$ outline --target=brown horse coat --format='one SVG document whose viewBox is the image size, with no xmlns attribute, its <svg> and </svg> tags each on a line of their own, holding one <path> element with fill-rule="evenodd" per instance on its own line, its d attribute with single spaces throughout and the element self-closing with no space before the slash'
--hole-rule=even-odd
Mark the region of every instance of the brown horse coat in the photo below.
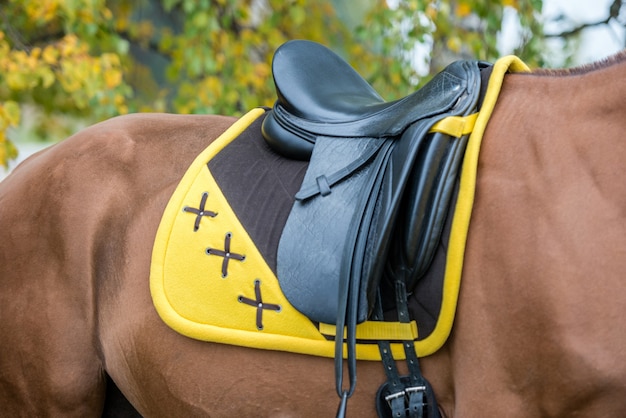
<svg viewBox="0 0 626 418">
<path fill-rule="evenodd" d="M 0 186 L 0 408 L 5 416 L 99 416 L 103 408 L 107 373 L 137 410 L 146 417 L 229 416 L 316 417 L 334 415 L 337 406 L 332 359 L 198 342 L 175 333 L 159 319 L 152 304 L 148 283 L 152 242 L 164 207 L 178 181 L 195 156 L 234 121 L 229 117 L 157 115 L 122 116 L 93 126 L 23 162 Z M 626 412 L 626 338 L 623 322 L 626 308 L 626 57 L 623 53 L 616 64 L 576 74 L 508 75 L 500 98 L 485 134 L 479 164 L 476 199 L 470 227 L 459 304 L 453 333 L 443 349 L 422 360 L 423 371 L 433 386 L 443 413 L 450 417 L 620 416 Z M 350 416 L 372 416 L 374 393 L 385 378 L 380 363 L 360 362 L 357 387 L 348 409 Z"/>
</svg>

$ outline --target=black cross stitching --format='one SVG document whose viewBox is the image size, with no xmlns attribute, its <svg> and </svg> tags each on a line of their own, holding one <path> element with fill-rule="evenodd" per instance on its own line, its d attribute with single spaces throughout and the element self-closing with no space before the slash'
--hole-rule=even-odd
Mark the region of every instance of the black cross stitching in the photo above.
<svg viewBox="0 0 626 418">
<path fill-rule="evenodd" d="M 205 216 L 213 217 L 218 216 L 216 212 L 205 210 L 205 205 L 207 200 L 208 194 L 207 192 L 203 192 L 199 208 L 194 208 L 186 206 L 183 209 L 183 211 L 193 213 L 197 215 L 195 220 L 194 227 L 194 231 L 198 231 L 202 217 Z"/>
<path fill-rule="evenodd" d="M 264 327 L 263 328 L 262 318 L 263 310 L 270 310 L 278 312 L 282 309 L 280 305 L 274 304 L 265 303 L 262 301 L 260 285 L 261 282 L 258 279 L 254 281 L 255 287 L 255 294 L 256 300 L 251 299 L 243 296 L 238 296 L 238 301 L 257 308 L 256 325 L 258 330 L 262 331 Z"/>
<path fill-rule="evenodd" d="M 222 277 L 226 278 L 228 274 L 228 263 L 230 259 L 234 259 L 240 261 L 245 260 L 245 255 L 234 253 L 230 251 L 230 245 L 232 233 L 228 232 L 225 237 L 224 250 L 221 250 L 209 248 L 206 249 L 206 254 L 220 256 L 224 258 L 222 265 Z"/>
</svg>

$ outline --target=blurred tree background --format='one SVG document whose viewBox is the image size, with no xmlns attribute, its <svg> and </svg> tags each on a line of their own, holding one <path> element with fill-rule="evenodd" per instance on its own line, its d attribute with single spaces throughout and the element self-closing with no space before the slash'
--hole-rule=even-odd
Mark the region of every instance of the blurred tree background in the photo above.
<svg viewBox="0 0 626 418">
<path fill-rule="evenodd" d="M 532 67 L 567 64 L 583 27 L 618 22 L 622 27 L 626 23 L 621 0 L 614 0 L 606 14 L 606 20 L 571 27 L 561 33 L 545 33 L 540 0 L 208 0 L 0 0 L 0 165 L 6 165 L 17 153 L 14 142 L 18 134 L 57 142 L 81 127 L 116 115 L 134 112 L 211 113 L 239 115 L 256 106 L 271 106 L 275 96 L 271 74 L 271 59 L 276 48 L 289 39 L 309 39 L 325 44 L 346 58 L 386 99 L 391 100 L 412 92 L 447 64 L 459 58 L 474 58 L 492 61 L 500 56 L 499 40 L 505 16 L 513 16 L 517 42 L 509 53 L 517 54 Z M 566 39 L 558 62 L 551 61 L 546 46 L 547 39 L 555 37 Z"/>
</svg>

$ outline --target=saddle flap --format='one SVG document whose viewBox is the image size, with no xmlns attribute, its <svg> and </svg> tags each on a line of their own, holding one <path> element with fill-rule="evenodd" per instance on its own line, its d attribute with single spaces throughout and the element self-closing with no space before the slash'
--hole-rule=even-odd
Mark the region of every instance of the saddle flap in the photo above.
<svg viewBox="0 0 626 418">
<path fill-rule="evenodd" d="M 378 149 L 374 157 L 352 175 L 333 187 L 333 192 L 325 196 L 319 194 L 307 200 L 295 202 L 282 234 L 278 249 L 277 272 L 283 292 L 294 306 L 312 320 L 330 324 L 336 323 L 341 295 L 340 288 L 355 274 L 360 275 L 361 264 L 354 260 L 363 254 L 374 211 L 373 205 L 378 195 L 393 142 L 368 138 L 354 138 L 344 141 L 328 138 L 319 138 L 303 184 L 315 183 L 320 171 L 316 170 L 318 160 L 322 166 L 321 173 L 327 166 L 347 158 L 351 160 L 354 148 L 367 152 L 371 148 Z M 360 322 L 364 321 L 367 315 L 360 315 Z"/>
<path fill-rule="evenodd" d="M 309 198 L 295 203 L 281 237 L 278 253 L 278 274 L 283 292 L 294 306 L 312 320 L 330 324 L 337 323 L 339 302 L 346 299 L 349 287 L 358 293 L 357 323 L 366 321 L 374 304 L 375 294 L 384 270 L 386 257 L 405 189 L 432 122 L 428 121 L 410 126 L 400 139 L 352 138 L 341 140 L 325 137 L 319 137 L 301 190 L 315 190 Z M 319 189 L 319 178 L 332 167 L 345 166 L 342 160 L 354 161 L 354 153 L 359 157 L 373 155 L 368 162 L 334 185 L 331 193 L 322 193 Z"/>
</svg>

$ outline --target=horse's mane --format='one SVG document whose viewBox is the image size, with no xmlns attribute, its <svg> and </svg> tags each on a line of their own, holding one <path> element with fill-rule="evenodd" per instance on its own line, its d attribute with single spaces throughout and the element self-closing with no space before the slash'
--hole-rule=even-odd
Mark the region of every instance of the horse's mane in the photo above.
<svg viewBox="0 0 626 418">
<path fill-rule="evenodd" d="M 626 61 L 626 48 L 617 53 L 595 62 L 571 68 L 563 69 L 541 69 L 533 70 L 533 74 L 537 75 L 560 76 L 578 75 L 606 68 Z"/>
</svg>

